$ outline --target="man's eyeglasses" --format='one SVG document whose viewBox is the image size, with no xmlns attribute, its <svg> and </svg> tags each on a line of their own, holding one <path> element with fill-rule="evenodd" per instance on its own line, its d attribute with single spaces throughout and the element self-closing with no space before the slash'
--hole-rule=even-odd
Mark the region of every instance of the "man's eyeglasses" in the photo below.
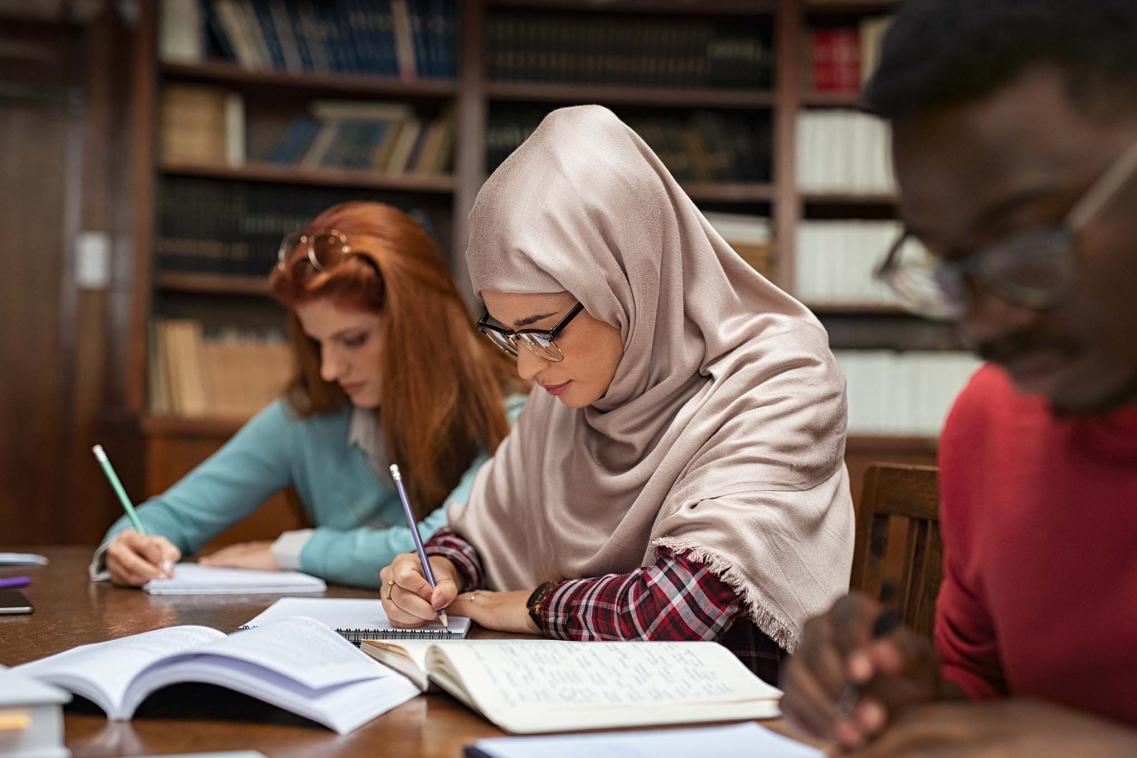
<svg viewBox="0 0 1137 758">
<path fill-rule="evenodd" d="M 535 355 L 545 361 L 556 362 L 563 360 L 564 355 L 560 347 L 556 344 L 555 339 L 583 309 L 583 305 L 578 302 L 559 323 L 549 330 L 531 329 L 511 330 L 490 322 L 488 310 L 484 312 L 477 322 L 477 328 L 497 346 L 512 357 L 518 357 L 518 343 L 522 344 Z"/>
<path fill-rule="evenodd" d="M 290 253 L 299 246 L 306 246 L 307 259 L 315 271 L 323 272 L 337 264 L 344 256 L 351 254 L 352 250 L 345 235 L 334 229 L 328 232 L 312 236 L 300 233 L 287 234 L 282 240 L 278 250 L 278 267 L 283 269 Z"/>
<path fill-rule="evenodd" d="M 1055 225 L 1027 231 L 980 249 L 959 260 L 945 262 L 937 259 L 916 242 L 910 231 L 904 229 L 874 273 L 896 293 L 906 308 L 926 317 L 944 320 L 960 320 L 971 307 L 971 281 L 980 282 L 1008 303 L 1039 310 L 1055 306 L 1072 291 L 1079 277 L 1079 265 L 1073 249 L 1077 235 L 1118 193 L 1137 171 L 1137 146 L 1136 142 L 1086 191 L 1062 221 Z"/>
</svg>

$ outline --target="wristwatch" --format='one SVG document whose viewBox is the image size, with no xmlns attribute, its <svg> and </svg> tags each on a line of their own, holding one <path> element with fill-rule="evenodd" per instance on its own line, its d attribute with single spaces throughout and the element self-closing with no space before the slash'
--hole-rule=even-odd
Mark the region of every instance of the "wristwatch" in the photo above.
<svg viewBox="0 0 1137 758">
<path fill-rule="evenodd" d="M 543 609 L 546 598 L 552 586 L 552 582 L 546 581 L 535 588 L 526 601 L 526 607 L 530 617 L 538 628 L 542 628 L 541 617 L 541 613 Z"/>
</svg>

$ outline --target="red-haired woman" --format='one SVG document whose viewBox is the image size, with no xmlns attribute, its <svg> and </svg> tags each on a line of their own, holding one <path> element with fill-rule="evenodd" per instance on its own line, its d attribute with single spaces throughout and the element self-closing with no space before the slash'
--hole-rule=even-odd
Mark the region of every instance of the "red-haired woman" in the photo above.
<svg viewBox="0 0 1137 758">
<path fill-rule="evenodd" d="M 283 533 L 277 540 L 232 545 L 202 559 L 202 564 L 262 569 L 293 568 L 339 583 L 378 587 L 378 570 L 414 545 L 387 467 L 399 463 L 424 536 L 446 524 L 444 504 L 464 500 L 477 470 L 502 440 L 525 398 L 507 393 L 525 389 L 515 382 L 511 366 L 477 333 L 437 249 L 427 233 L 402 211 L 380 203 L 354 202 L 337 205 L 320 214 L 302 233 L 286 237 L 270 279 L 273 296 L 290 310 L 290 336 L 299 369 L 284 396 L 260 412 L 220 450 L 175 485 L 137 509 L 148 535 L 140 535 L 122 518 L 108 532 L 92 566 L 92 576 L 132 586 L 166 574 L 183 553 L 193 552 L 281 488 L 295 487 L 314 528 Z"/>
</svg>

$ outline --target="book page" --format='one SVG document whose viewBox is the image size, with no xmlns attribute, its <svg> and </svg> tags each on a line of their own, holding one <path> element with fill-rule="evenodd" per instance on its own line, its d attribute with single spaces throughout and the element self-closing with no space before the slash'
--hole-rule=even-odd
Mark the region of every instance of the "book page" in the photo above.
<svg viewBox="0 0 1137 758">
<path fill-rule="evenodd" d="M 781 692 L 758 679 L 727 649 L 716 643 L 694 642 L 580 642 L 507 640 L 503 641 L 473 641 L 444 648 L 473 695 L 486 694 L 507 708 L 533 705 L 588 708 L 673 703 L 690 704 L 778 698 Z"/>
<path fill-rule="evenodd" d="M 368 679 L 377 679 L 396 675 L 391 670 L 369 657 L 341 636 L 314 619 L 303 617 L 289 617 L 231 635 L 197 652 L 204 656 L 230 658 L 252 663 L 281 674 L 311 689 L 322 689 L 330 686 Z"/>
<path fill-rule="evenodd" d="M 196 626 L 175 626 L 108 641 L 81 646 L 50 657 L 26 664 L 15 669 L 28 676 L 64 687 L 88 698 L 110 712 L 119 707 L 130 684 L 143 670 L 164 659 L 197 649 L 215 640 L 224 639 L 226 635 L 214 629 Z"/>
</svg>

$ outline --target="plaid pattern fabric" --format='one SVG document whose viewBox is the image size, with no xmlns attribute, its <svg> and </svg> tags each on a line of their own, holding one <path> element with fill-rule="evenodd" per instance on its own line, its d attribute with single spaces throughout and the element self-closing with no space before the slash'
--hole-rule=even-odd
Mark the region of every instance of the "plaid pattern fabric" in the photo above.
<svg viewBox="0 0 1137 758">
<path fill-rule="evenodd" d="M 777 685 L 780 665 L 786 653 L 749 621 L 736 592 L 705 566 L 661 548 L 655 564 L 626 573 L 556 582 L 549 590 L 541 615 L 541 630 L 549 637 L 568 640 L 716 640 L 731 650 L 764 681 Z M 466 580 L 465 589 L 478 589 L 485 583 L 479 559 L 473 546 L 446 528 L 436 533 L 427 543 L 427 554 L 444 556 L 454 562 Z"/>
</svg>

